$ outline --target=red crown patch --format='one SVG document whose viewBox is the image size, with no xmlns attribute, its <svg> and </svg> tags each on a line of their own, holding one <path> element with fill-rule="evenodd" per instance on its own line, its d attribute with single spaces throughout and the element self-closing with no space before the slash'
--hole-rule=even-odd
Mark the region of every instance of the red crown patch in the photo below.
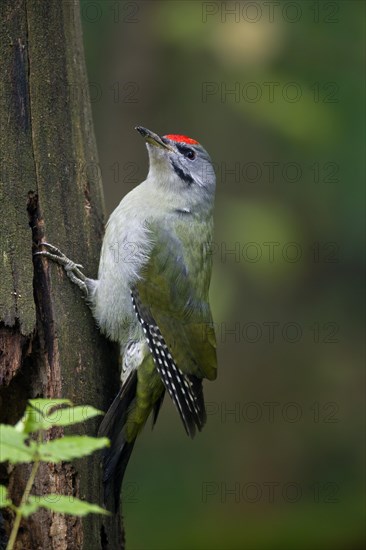
<svg viewBox="0 0 366 550">
<path fill-rule="evenodd" d="M 170 134 L 163 136 L 166 138 L 176 142 L 181 142 L 194 145 L 194 144 L 198 145 L 200 143 L 195 140 L 186 136 L 182 135 Z"/>
</svg>

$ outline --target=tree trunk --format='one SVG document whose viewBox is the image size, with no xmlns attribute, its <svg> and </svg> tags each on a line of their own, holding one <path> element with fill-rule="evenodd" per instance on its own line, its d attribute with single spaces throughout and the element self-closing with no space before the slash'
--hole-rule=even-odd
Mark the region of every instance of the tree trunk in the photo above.
<svg viewBox="0 0 366 550">
<path fill-rule="evenodd" d="M 19 419 L 29 397 L 68 397 L 76 404 L 88 404 L 106 410 L 117 388 L 117 352 L 99 334 L 87 305 L 60 268 L 32 254 L 42 239 L 58 246 L 69 257 L 83 264 L 87 276 L 96 277 L 104 220 L 103 196 L 93 129 L 82 40 L 79 4 L 73 0 L 0 0 L 1 39 L 0 52 L 1 73 L 0 198 L 0 422 L 14 423 Z M 22 522 L 17 549 L 116 549 L 125 546 L 120 518 L 91 515 L 84 519 L 40 511 Z M 96 456 L 72 464 L 42 465 L 32 492 L 39 494 L 50 492 L 71 495 L 102 504 L 100 457 Z M 27 465 L 0 469 L 0 482 L 8 485 L 13 500 L 18 503 L 29 473 Z M 78 432 L 95 435 L 97 422 L 90 421 L 78 427 Z M 6 532 L 11 528 L 13 515 L 7 510 L 4 514 Z"/>
</svg>

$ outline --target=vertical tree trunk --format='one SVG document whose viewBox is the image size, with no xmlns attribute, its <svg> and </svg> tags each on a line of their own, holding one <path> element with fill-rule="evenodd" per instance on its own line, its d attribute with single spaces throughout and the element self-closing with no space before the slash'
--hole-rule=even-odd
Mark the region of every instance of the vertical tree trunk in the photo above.
<svg viewBox="0 0 366 550">
<path fill-rule="evenodd" d="M 68 397 L 75 403 L 92 405 L 106 410 L 116 389 L 116 351 L 99 335 L 90 313 L 77 288 L 68 281 L 61 269 L 37 257 L 33 263 L 32 252 L 42 238 L 60 247 L 69 257 L 83 264 L 87 275 L 96 277 L 104 220 L 103 196 L 92 123 L 78 3 L 73 0 L 0 0 L 1 122 L 0 147 L 1 162 L 0 187 L 0 421 L 13 423 L 18 420 L 29 397 Z M 89 516 L 84 520 L 42 511 L 23 521 L 19 536 L 18 549 L 107 549 L 124 548 L 122 525 L 118 517 Z M 39 470 L 34 493 L 58 492 L 101 503 L 99 456 L 73 464 L 45 465 Z M 29 470 L 25 466 L 0 470 L 0 482 L 7 484 L 15 501 L 19 501 Z M 97 424 L 91 421 L 77 430 L 94 435 Z M 4 513 L 6 530 L 11 527 L 11 513 Z"/>
</svg>

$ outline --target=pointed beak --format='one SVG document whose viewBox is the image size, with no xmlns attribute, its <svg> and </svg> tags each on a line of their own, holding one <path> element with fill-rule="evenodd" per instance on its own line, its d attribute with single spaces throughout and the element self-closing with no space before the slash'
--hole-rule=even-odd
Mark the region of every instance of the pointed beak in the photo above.
<svg viewBox="0 0 366 550">
<path fill-rule="evenodd" d="M 141 126 L 134 127 L 144 138 L 146 142 L 152 145 L 166 149 L 170 151 L 174 152 L 174 150 L 170 145 L 163 142 L 161 137 L 148 129 Z"/>
</svg>

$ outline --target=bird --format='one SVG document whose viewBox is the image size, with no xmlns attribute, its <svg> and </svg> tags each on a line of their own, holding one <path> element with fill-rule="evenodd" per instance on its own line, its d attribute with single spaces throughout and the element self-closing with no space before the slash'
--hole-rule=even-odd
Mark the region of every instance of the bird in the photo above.
<svg viewBox="0 0 366 550">
<path fill-rule="evenodd" d="M 115 511 L 119 510 L 122 482 L 136 439 L 151 414 L 155 425 L 166 392 L 173 402 L 187 434 L 192 438 L 207 423 L 203 391 L 202 379 L 215 380 L 217 375 L 216 337 L 209 299 L 209 291 L 212 268 L 213 221 L 216 179 L 212 162 L 208 153 L 198 141 L 181 134 L 169 134 L 161 136 L 141 126 L 136 126 L 137 130 L 145 140 L 149 158 L 149 169 L 147 178 L 128 193 L 112 213 L 107 223 L 102 244 L 97 280 L 85 276 L 80 265 L 70 260 L 56 247 L 46 242 L 41 243 L 46 249 L 36 253 L 56 262 L 63 266 L 68 276 L 82 291 L 101 332 L 111 340 L 119 343 L 121 358 L 121 385 L 99 428 L 99 435 L 110 437 L 110 446 L 103 457 L 103 479 L 106 501 L 112 500 L 110 507 Z"/>
</svg>

